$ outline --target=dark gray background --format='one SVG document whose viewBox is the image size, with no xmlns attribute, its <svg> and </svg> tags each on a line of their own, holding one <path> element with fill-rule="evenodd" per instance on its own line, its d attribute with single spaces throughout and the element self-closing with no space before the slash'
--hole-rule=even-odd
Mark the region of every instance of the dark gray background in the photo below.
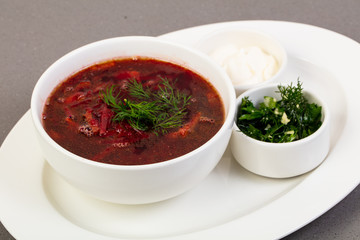
<svg viewBox="0 0 360 240">
<path fill-rule="evenodd" d="M 154 36 L 189 27 L 217 22 L 241 20 L 281 20 L 305 23 L 329 29 L 345 35 L 360 42 L 360 0 L 354 0 L 238 0 L 125 0 L 62 1 L 28 0 L 0 0 L 0 101 L 1 105 L 0 126 L 0 140 L 3 141 L 14 125 L 29 108 L 31 93 L 36 81 L 45 69 L 58 58 L 70 51 L 87 43 L 106 38 L 125 35 L 147 35 Z M 311 223 L 285 238 L 290 239 L 360 239 L 360 186 L 333 208 Z M 14 239 L 0 223 L 0 239 Z"/>
</svg>

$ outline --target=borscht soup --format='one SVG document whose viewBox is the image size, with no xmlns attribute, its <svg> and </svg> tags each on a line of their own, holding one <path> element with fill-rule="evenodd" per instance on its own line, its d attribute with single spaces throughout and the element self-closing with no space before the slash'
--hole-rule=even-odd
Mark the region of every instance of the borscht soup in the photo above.
<svg viewBox="0 0 360 240">
<path fill-rule="evenodd" d="M 114 59 L 96 64 L 79 71 L 66 79 L 55 88 L 46 101 L 42 116 L 42 122 L 45 130 L 54 141 L 72 153 L 91 160 L 104 163 L 122 165 L 142 165 L 165 161 L 178 157 L 198 148 L 214 136 L 224 123 L 225 113 L 222 101 L 217 91 L 206 79 L 194 72 L 181 66 L 172 63 L 145 57 L 134 57 L 130 58 Z"/>
</svg>

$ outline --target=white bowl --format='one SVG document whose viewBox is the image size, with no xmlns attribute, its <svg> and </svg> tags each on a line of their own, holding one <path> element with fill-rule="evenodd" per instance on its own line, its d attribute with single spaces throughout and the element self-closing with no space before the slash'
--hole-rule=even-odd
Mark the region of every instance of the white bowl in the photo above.
<svg viewBox="0 0 360 240">
<path fill-rule="evenodd" d="M 138 204 L 149 203 L 164 200 L 178 195 L 192 188 L 205 178 L 217 164 L 226 149 L 231 133 L 235 111 L 235 96 L 231 81 L 222 70 L 201 53 L 192 49 L 156 38 L 150 37 L 120 37 L 99 41 L 79 48 L 69 53 L 58 60 L 45 71 L 38 81 L 34 89 L 31 100 L 31 112 L 39 144 L 46 160 L 65 180 L 82 191 L 96 198 L 110 202 L 126 204 Z M 196 72 L 209 81 L 218 91 L 223 101 L 225 112 L 225 122 L 219 131 L 207 142 L 195 150 L 180 157 L 163 162 L 145 165 L 129 166 L 113 165 L 91 161 L 76 155 L 66 150 L 51 139 L 44 129 L 41 121 L 41 117 L 45 101 L 54 88 L 67 77 L 89 65 L 109 59 L 120 57 L 131 57 L 133 56 L 143 56 L 168 61 L 183 66 Z"/>
<path fill-rule="evenodd" d="M 232 135 L 230 142 L 231 150 L 234 157 L 244 168 L 256 174 L 268 177 L 277 178 L 287 178 L 303 174 L 315 168 L 324 160 L 328 153 L 330 145 L 330 125 L 329 120 L 330 114 L 326 103 L 319 98 L 313 93 L 303 89 L 304 95 L 310 103 L 315 103 L 322 107 L 322 124 L 319 129 L 309 136 L 293 142 L 283 143 L 273 143 L 265 142 L 252 138 L 241 132 L 236 123 L 234 123 Z M 280 94 L 276 93 L 278 84 L 271 84 L 271 85 L 249 90 L 244 93 L 237 98 L 237 108 L 241 103 L 243 98 L 246 96 L 254 103 L 254 107 L 264 101 L 263 96 L 270 96 L 280 100 Z"/>
<path fill-rule="evenodd" d="M 253 30 L 231 27 L 215 31 L 205 36 L 196 43 L 195 47 L 206 54 L 211 55 L 218 47 L 227 45 L 231 44 L 241 48 L 256 46 L 263 50 L 264 52 L 273 56 L 276 60 L 278 64 L 278 70 L 274 75 L 263 82 L 257 83 L 252 83 L 242 84 L 238 85 L 234 84 L 235 91 L 237 96 L 249 89 L 273 82 L 279 77 L 286 67 L 287 63 L 287 53 L 284 48 L 278 40 L 271 36 L 267 34 Z"/>
</svg>

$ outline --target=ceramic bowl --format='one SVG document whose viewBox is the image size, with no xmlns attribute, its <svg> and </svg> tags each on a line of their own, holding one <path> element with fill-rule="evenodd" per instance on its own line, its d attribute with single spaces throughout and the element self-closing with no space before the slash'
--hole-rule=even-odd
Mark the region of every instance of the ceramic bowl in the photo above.
<svg viewBox="0 0 360 240">
<path fill-rule="evenodd" d="M 44 157 L 53 169 L 69 183 L 85 193 L 98 199 L 115 203 L 128 204 L 141 204 L 155 202 L 171 198 L 185 192 L 200 183 L 213 169 L 221 158 L 229 142 L 235 111 L 235 105 L 236 97 L 230 80 L 223 71 L 210 60 L 206 55 L 192 49 L 153 37 L 130 36 L 103 40 L 83 46 L 62 57 L 50 66 L 39 79 L 34 89 L 31 100 L 31 112 L 38 141 Z M 225 122 L 219 131 L 207 142 L 195 150 L 177 158 L 163 162 L 145 165 L 129 166 L 114 165 L 96 162 L 78 156 L 66 150 L 56 143 L 44 130 L 41 120 L 42 113 L 45 101 L 56 86 L 69 76 L 83 68 L 92 64 L 119 57 L 130 57 L 132 56 L 140 56 L 153 58 L 174 63 L 195 71 L 209 81 L 217 90 L 223 101 L 225 112 Z"/>
<path fill-rule="evenodd" d="M 196 48 L 208 55 L 216 62 L 221 65 L 225 56 L 229 56 L 237 49 L 232 49 L 235 47 L 239 49 L 241 48 L 258 47 L 266 54 L 273 56 L 278 66 L 271 77 L 267 77 L 265 81 L 255 82 L 236 83 L 235 79 L 232 78 L 237 97 L 238 96 L 245 91 L 252 88 L 261 86 L 268 83 L 276 82 L 276 80 L 283 72 L 288 62 L 287 53 L 285 49 L 277 39 L 265 33 L 253 30 L 231 27 L 219 30 L 210 33 L 198 41 L 195 45 Z M 214 52 L 225 45 L 227 49 L 223 49 L 222 54 L 217 54 L 216 60 L 214 57 Z M 232 79 L 231 72 L 227 66 L 222 66 L 229 75 Z M 244 71 L 241 75 L 245 75 Z M 254 72 L 253 68 L 250 70 Z"/>
<path fill-rule="evenodd" d="M 304 95 L 310 103 L 315 103 L 322 107 L 322 124 L 319 129 L 312 134 L 302 139 L 296 141 L 285 143 L 271 143 L 258 140 L 248 136 L 242 132 L 235 123 L 233 127 L 232 137 L 230 141 L 231 151 L 237 162 L 246 169 L 253 173 L 267 177 L 276 178 L 285 178 L 292 177 L 303 174 L 316 168 L 326 157 L 328 153 L 330 145 L 330 114 L 326 103 L 313 93 L 307 90 L 303 90 Z M 237 106 L 240 106 L 242 100 L 246 95 L 254 103 L 254 107 L 264 101 L 264 96 L 274 97 L 280 99 L 279 93 L 276 93 L 278 84 L 273 84 L 249 90 L 245 92 L 237 98 Z"/>
</svg>

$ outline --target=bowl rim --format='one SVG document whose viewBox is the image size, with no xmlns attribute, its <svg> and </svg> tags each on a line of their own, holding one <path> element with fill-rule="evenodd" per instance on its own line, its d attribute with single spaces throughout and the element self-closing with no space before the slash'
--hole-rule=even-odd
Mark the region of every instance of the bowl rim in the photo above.
<svg viewBox="0 0 360 240">
<path fill-rule="evenodd" d="M 236 107 L 236 95 L 230 79 L 221 69 L 221 68 L 208 59 L 207 55 L 195 49 L 156 37 L 144 36 L 123 36 L 119 37 L 109 38 L 89 43 L 73 50 L 64 55 L 51 64 L 42 74 L 36 83 L 32 93 L 30 105 L 33 124 L 40 137 L 53 147 L 56 151 L 61 153 L 73 160 L 82 164 L 99 168 L 116 170 L 139 171 L 159 168 L 175 164 L 184 160 L 201 151 L 203 151 L 210 145 L 224 134 L 227 129 L 231 130 Z M 110 43 L 114 41 L 116 42 L 141 41 L 145 41 L 149 43 L 158 43 L 180 49 L 194 55 L 196 55 L 205 61 L 221 75 L 224 80 L 224 86 L 226 87 L 229 100 L 228 110 L 223 123 L 220 129 L 206 142 L 197 148 L 181 156 L 160 162 L 148 164 L 136 165 L 120 165 L 97 162 L 77 155 L 64 148 L 53 140 L 44 129 L 42 123 L 41 119 L 36 112 L 36 98 L 39 94 L 42 85 L 46 76 L 51 70 L 74 56 L 94 47 L 100 47 L 101 45 Z M 168 62 L 170 62 L 181 66 L 183 64 L 172 60 L 170 56 Z M 220 95 L 219 90 L 214 86 L 213 86 L 223 100 L 224 97 Z M 158 59 L 164 61 L 164 59 L 153 57 L 153 59 Z M 197 71 L 186 66 L 189 69 L 196 72 Z M 100 59 L 100 62 L 107 60 L 105 59 Z M 143 56 L 151 58 L 152 57 L 151 56 Z M 97 63 L 98 62 L 94 62 L 89 65 Z M 41 110 L 42 113 L 43 105 L 42 105 Z M 75 71 L 80 71 L 80 69 Z"/>
<path fill-rule="evenodd" d="M 242 100 L 246 96 L 250 96 L 256 92 L 267 89 L 270 91 L 278 89 L 276 88 L 282 83 L 273 83 L 267 85 L 247 90 L 239 96 L 237 97 L 236 102 L 236 109 L 234 122 L 233 129 L 233 133 L 236 132 L 238 133 L 248 141 L 254 144 L 257 144 L 266 147 L 271 147 L 278 148 L 294 146 L 305 144 L 312 141 L 315 137 L 316 138 L 323 133 L 330 123 L 330 112 L 328 106 L 324 100 L 316 94 L 315 94 L 313 90 L 309 89 L 303 89 L 303 93 L 309 95 L 313 98 L 319 103 L 318 105 L 322 107 L 322 112 L 323 118 L 321 126 L 313 133 L 306 137 L 292 142 L 278 143 L 267 142 L 256 139 L 249 136 L 242 132 L 239 128 L 236 123 L 238 111 L 239 106 Z"/>
<path fill-rule="evenodd" d="M 258 86 L 262 86 L 266 84 L 270 84 L 275 81 L 286 68 L 288 63 L 288 54 L 285 47 L 281 43 L 278 39 L 271 34 L 261 31 L 244 27 L 236 26 L 231 26 L 224 28 L 213 31 L 203 36 L 200 40 L 196 42 L 195 46 L 199 48 L 203 53 L 208 54 L 210 53 L 203 50 L 201 50 L 202 43 L 212 38 L 217 37 L 222 34 L 233 34 L 246 33 L 255 34 L 268 39 L 281 51 L 283 56 L 282 63 L 279 67 L 278 71 L 273 76 L 266 80 L 262 82 L 257 83 L 233 84 L 234 88 L 239 91 L 244 91 Z M 215 44 L 211 49 L 215 49 Z M 278 59 L 275 60 L 280 64 Z"/>
</svg>

